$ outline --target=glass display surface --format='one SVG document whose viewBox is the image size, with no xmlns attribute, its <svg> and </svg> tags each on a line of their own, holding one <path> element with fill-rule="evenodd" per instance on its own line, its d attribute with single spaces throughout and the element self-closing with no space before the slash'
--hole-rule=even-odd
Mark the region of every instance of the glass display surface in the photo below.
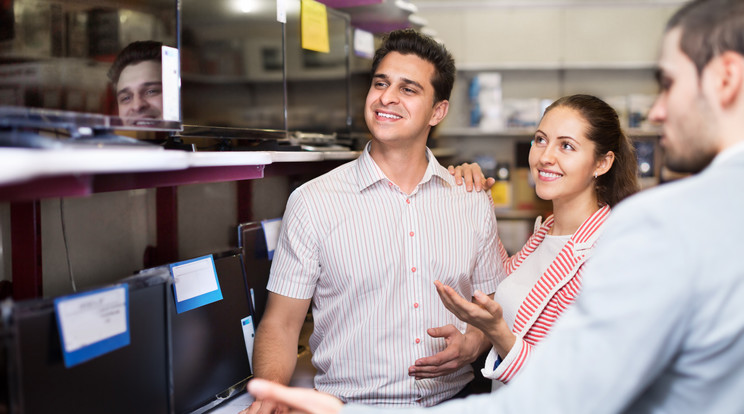
<svg viewBox="0 0 744 414">
<path fill-rule="evenodd" d="M 178 0 L 101 0 L 97 1 L 75 0 L 14 0 L 0 2 L 0 128 L 17 127 L 62 128 L 85 134 L 85 128 L 137 130 L 177 130 L 181 129 Z"/>
<path fill-rule="evenodd" d="M 236 1 L 232 0 L 182 0 L 182 88 L 184 124 L 222 128 L 247 128 L 273 130 L 285 130 L 283 71 L 284 60 L 283 49 L 283 25 L 277 19 L 277 2 L 273 0 Z"/>
<path fill-rule="evenodd" d="M 349 129 L 349 67 L 350 17 L 327 7 L 329 44 L 329 53 L 315 52 L 301 48 L 300 0 L 283 1 L 286 24 L 277 20 L 277 2 L 273 0 L 238 1 L 232 0 L 182 0 L 182 89 L 183 121 L 186 126 L 196 125 L 217 128 L 238 128 L 328 133 L 345 132 Z"/>
</svg>

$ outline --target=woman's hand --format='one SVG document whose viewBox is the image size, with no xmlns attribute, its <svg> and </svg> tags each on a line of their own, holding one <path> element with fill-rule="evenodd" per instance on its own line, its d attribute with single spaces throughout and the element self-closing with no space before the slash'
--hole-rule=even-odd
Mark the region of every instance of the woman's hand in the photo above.
<svg viewBox="0 0 744 414">
<path fill-rule="evenodd" d="M 287 387 L 267 380 L 259 379 L 252 379 L 247 386 L 247 390 L 258 400 L 269 401 L 276 404 L 286 406 L 290 408 L 290 413 L 323 414 L 335 414 L 341 411 L 343 404 L 340 400 L 329 394 L 306 388 L 297 388 Z"/>
<path fill-rule="evenodd" d="M 495 182 L 495 178 L 490 178 L 486 179 L 480 166 L 476 163 L 468 164 L 469 163 L 464 163 L 459 166 L 455 167 L 451 165 L 448 168 L 450 174 L 454 175 L 455 179 L 457 185 L 465 184 L 466 190 L 470 192 L 475 187 L 476 192 L 483 190 L 487 190 L 491 188 Z"/>
<path fill-rule="evenodd" d="M 454 289 L 439 282 L 434 281 L 437 291 L 445 307 L 459 319 L 481 330 L 491 342 L 499 355 L 503 358 L 510 351 L 516 341 L 516 337 L 511 331 L 503 317 L 503 310 L 499 304 L 488 296 L 479 291 L 474 292 L 474 302 L 469 301 L 459 295 Z"/>
</svg>

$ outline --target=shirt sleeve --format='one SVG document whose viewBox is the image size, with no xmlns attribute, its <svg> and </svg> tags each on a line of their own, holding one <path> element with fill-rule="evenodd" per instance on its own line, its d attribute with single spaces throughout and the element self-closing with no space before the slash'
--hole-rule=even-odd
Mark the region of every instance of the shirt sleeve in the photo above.
<svg viewBox="0 0 744 414">
<path fill-rule="evenodd" d="M 492 348 L 487 357 L 484 367 L 481 371 L 484 377 L 499 381 L 506 384 L 513 378 L 528 361 L 534 347 L 522 339 L 518 337 L 508 354 L 501 361 L 497 352 Z"/>
<path fill-rule="evenodd" d="M 285 296 L 298 299 L 307 299 L 312 298 L 320 272 L 317 233 L 311 219 L 315 215 L 304 201 L 302 190 L 301 186 L 290 195 L 282 222 L 278 241 L 266 290 Z"/>
<path fill-rule="evenodd" d="M 472 278 L 473 288 L 486 294 L 490 294 L 494 293 L 498 284 L 507 276 L 501 259 L 499 247 L 500 241 L 498 237 L 497 224 L 493 209 L 484 200 L 485 212 L 484 210 L 483 231 L 481 234 L 480 248 L 474 272 Z"/>
</svg>

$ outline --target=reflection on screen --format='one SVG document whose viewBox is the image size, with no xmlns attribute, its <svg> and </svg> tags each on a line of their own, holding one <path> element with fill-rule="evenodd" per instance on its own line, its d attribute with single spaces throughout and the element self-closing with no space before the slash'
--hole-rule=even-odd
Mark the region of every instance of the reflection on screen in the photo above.
<svg viewBox="0 0 744 414">
<path fill-rule="evenodd" d="M 179 87 L 180 82 L 177 23 L 177 0 L 156 0 L 145 2 L 134 0 L 112 0 L 101 2 L 57 2 L 49 0 L 0 1 L 0 107 L 29 109 L 35 114 L 41 111 L 63 116 L 67 113 L 102 116 L 107 124 L 134 129 L 171 129 L 162 120 L 180 122 Z M 155 60 L 141 59 L 139 65 L 121 68 L 114 84 L 108 75 L 118 57 L 130 45 L 139 43 L 158 44 Z M 130 84 L 143 76 L 149 78 L 145 85 Z M 122 93 L 124 81 L 128 82 L 127 91 Z M 77 115 L 76 120 L 85 119 Z"/>
<path fill-rule="evenodd" d="M 178 49 L 165 46 L 160 42 L 150 40 L 133 42 L 126 46 L 117 56 L 108 72 L 108 76 L 115 96 L 118 114 L 123 120 L 125 125 L 146 126 L 154 126 L 153 121 L 162 119 L 178 121 L 180 113 L 180 103 L 178 87 L 179 82 L 178 59 Z"/>
</svg>

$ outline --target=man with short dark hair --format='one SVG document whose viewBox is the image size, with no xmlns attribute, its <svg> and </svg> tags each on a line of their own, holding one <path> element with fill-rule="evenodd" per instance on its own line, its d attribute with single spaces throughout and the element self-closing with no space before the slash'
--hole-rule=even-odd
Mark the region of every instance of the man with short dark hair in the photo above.
<svg viewBox="0 0 744 414">
<path fill-rule="evenodd" d="M 493 394 L 448 402 L 426 411 L 414 410 L 399 411 L 406 414 L 467 413 L 675 413 L 741 413 L 744 409 L 744 262 L 740 259 L 744 226 L 744 0 L 696 0 L 682 7 L 670 20 L 664 36 L 659 64 L 660 93 L 648 116 L 663 126 L 661 142 L 667 167 L 696 175 L 646 191 L 622 201 L 613 211 L 585 273 L 584 288 L 575 305 L 566 312 L 542 346 L 534 351 L 533 359 L 509 385 Z M 344 406 L 329 396 L 305 390 L 293 390 L 262 381 L 249 383 L 249 391 L 259 398 L 280 401 L 310 413 L 378 413 L 373 409 L 357 405 Z"/>
<path fill-rule="evenodd" d="M 113 86 L 118 108 L 118 115 L 123 118 L 138 118 L 125 121 L 126 124 L 135 125 L 142 125 L 148 123 L 147 119 L 163 119 L 162 72 L 162 43 L 155 41 L 135 41 L 130 44 L 119 53 L 108 73 L 109 78 Z"/>
<path fill-rule="evenodd" d="M 498 256 L 495 214 L 485 193 L 468 193 L 434 158 L 426 143 L 430 130 L 447 115 L 455 73 L 454 61 L 443 45 L 411 29 L 390 32 L 373 59 L 372 80 L 365 103 L 365 120 L 373 137 L 359 158 L 313 180 L 294 191 L 288 201 L 271 270 L 267 307 L 257 330 L 253 362 L 255 376 L 287 384 L 295 368 L 298 336 L 312 300 L 314 328 L 310 343 L 316 369 L 315 388 L 351 402 L 390 407 L 430 406 L 455 396 L 474 378 L 469 364 L 490 346 L 481 332 L 462 323 L 441 304 L 433 281 L 440 280 L 470 299 L 476 290 L 492 295 L 504 271 Z M 275 406 L 257 401 L 247 412 L 271 413 Z"/>
</svg>

